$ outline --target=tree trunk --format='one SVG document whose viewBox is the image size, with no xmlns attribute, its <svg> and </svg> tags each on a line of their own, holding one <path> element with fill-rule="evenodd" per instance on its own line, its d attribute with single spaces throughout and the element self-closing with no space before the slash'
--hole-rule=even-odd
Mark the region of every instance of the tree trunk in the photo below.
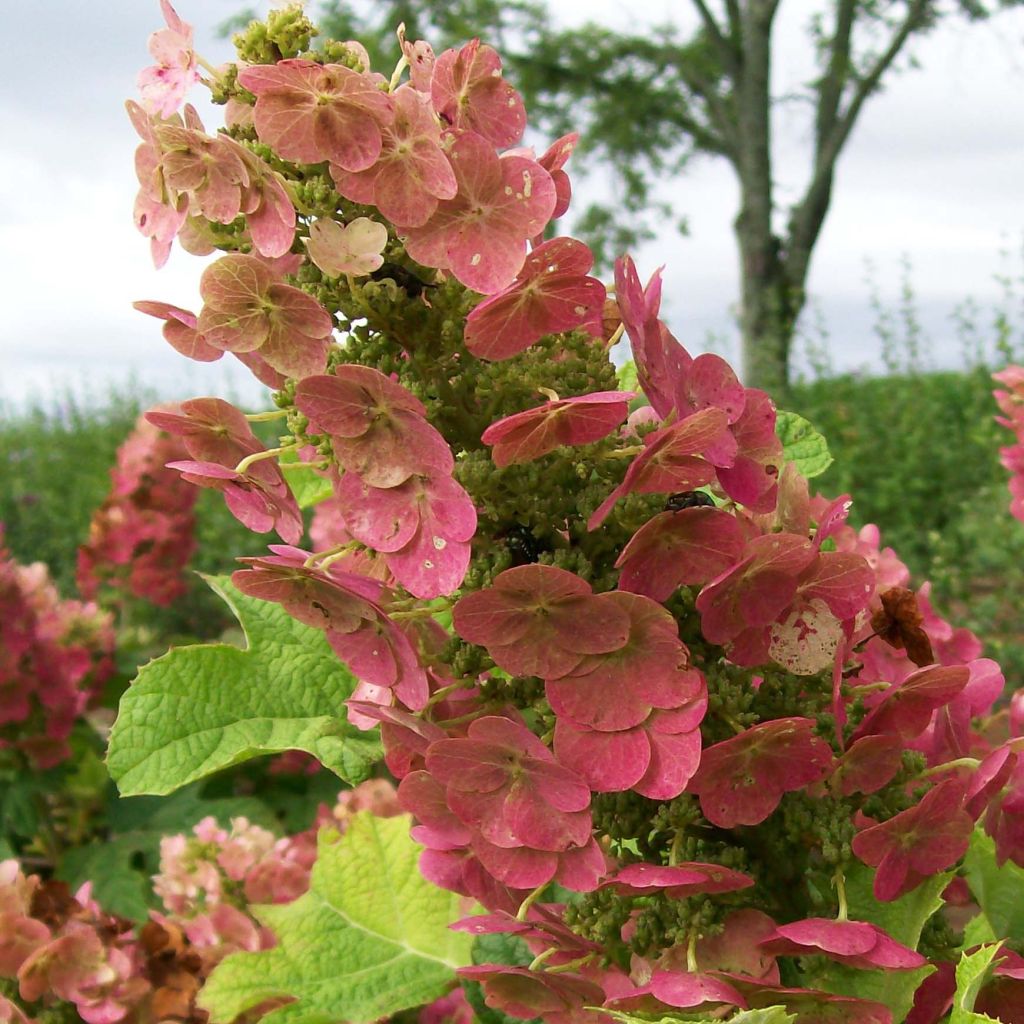
<svg viewBox="0 0 1024 1024">
<path fill-rule="evenodd" d="M 766 238 L 745 230 L 742 222 L 738 220 L 736 228 L 741 260 L 741 312 L 740 316 L 743 376 L 745 385 L 763 389 L 776 399 L 783 398 L 789 384 L 788 363 L 799 307 L 796 290 L 791 287 L 781 253 L 779 240 L 769 232 Z"/>
<path fill-rule="evenodd" d="M 770 74 L 771 32 L 777 0 L 747 0 L 741 11 L 742 59 L 735 81 L 737 135 L 741 141 L 733 163 L 740 183 L 741 203 L 735 226 L 740 258 L 742 363 L 745 385 L 766 389 L 773 397 L 782 395 L 788 384 L 787 362 L 795 317 L 791 313 L 792 304 L 782 249 L 771 225 L 774 206 L 771 151 L 771 107 Z"/>
</svg>

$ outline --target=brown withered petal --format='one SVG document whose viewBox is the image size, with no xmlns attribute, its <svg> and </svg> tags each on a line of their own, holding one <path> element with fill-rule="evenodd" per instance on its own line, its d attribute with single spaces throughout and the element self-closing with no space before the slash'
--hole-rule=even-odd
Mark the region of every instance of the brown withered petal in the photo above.
<svg viewBox="0 0 1024 1024">
<path fill-rule="evenodd" d="M 909 660 L 920 668 L 935 662 L 929 638 L 923 628 L 923 615 L 918 607 L 916 594 L 907 588 L 893 587 L 880 594 L 882 606 L 872 617 L 871 624 L 877 635 L 885 642 L 895 648 L 904 650 Z"/>
<path fill-rule="evenodd" d="M 154 1020 L 163 1021 L 167 1020 L 190 1021 L 195 1013 L 194 998 L 200 987 L 199 979 L 180 971 L 178 977 L 171 979 L 173 983 L 154 989 L 151 1000 L 151 1015 Z"/>
<path fill-rule="evenodd" d="M 622 318 L 619 307 L 614 298 L 608 297 L 605 301 L 602 313 L 602 337 L 605 342 L 609 341 L 622 324 Z"/>
<path fill-rule="evenodd" d="M 66 923 L 69 918 L 83 909 L 76 899 L 71 894 L 69 886 L 66 882 L 51 879 L 41 883 L 33 893 L 29 911 L 31 916 L 57 931 Z"/>
</svg>

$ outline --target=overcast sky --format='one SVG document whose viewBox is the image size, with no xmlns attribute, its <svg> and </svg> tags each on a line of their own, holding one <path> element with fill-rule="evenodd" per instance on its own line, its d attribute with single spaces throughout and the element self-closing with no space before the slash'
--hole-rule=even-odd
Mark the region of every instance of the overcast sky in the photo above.
<svg viewBox="0 0 1024 1024">
<path fill-rule="evenodd" d="M 136 72 L 149 62 L 145 39 L 161 22 L 157 0 L 38 0 L 32 3 L 4 3 L 4 56 L 0 68 L 0 248 L 4 314 L 0 322 L 0 400 L 72 390 L 93 391 L 131 376 L 169 397 L 230 393 L 254 396 L 244 371 L 232 373 L 227 360 L 211 365 L 189 363 L 162 342 L 158 322 L 131 310 L 134 299 L 159 299 L 197 309 L 201 261 L 176 249 L 164 270 L 153 271 L 146 242 L 133 228 L 131 210 L 136 187 L 132 159 L 137 140 L 122 107 L 134 95 Z M 1020 255 L 1024 223 L 1024 10 L 973 26 L 954 19 L 913 47 L 921 68 L 891 79 L 885 93 L 870 100 L 840 165 L 833 206 L 815 257 L 810 285 L 831 335 L 832 360 L 838 368 L 881 369 L 878 340 L 872 336 L 864 260 L 871 257 L 886 300 L 897 298 L 900 257 L 907 255 L 936 365 L 955 365 L 960 353 L 949 317 L 955 304 L 970 295 L 984 305 L 999 299 L 994 277 L 1001 269 L 1024 276 Z M 673 185 L 673 199 L 690 220 L 691 237 L 667 236 L 635 253 L 642 275 L 666 262 L 666 316 L 682 341 L 696 351 L 710 333 L 730 337 L 737 282 L 731 224 L 737 198 L 730 171 L 721 161 L 704 160 Z M 807 78 L 808 58 L 801 25 L 818 5 L 810 0 L 785 0 L 777 32 L 776 85 L 782 92 L 794 90 Z M 794 103 L 779 114 L 777 166 L 781 200 L 795 198 L 806 151 L 806 110 Z M 196 26 L 198 50 L 215 63 L 231 56 L 229 45 L 215 36 L 215 26 L 245 5 L 241 0 L 178 0 L 177 11 Z M 615 0 L 560 0 L 558 19 L 568 25 L 598 15 L 610 23 L 636 26 L 636 5 Z M 664 0 L 645 5 L 646 19 L 653 24 L 686 4 Z M 203 108 L 209 129 L 217 125 L 211 108 Z M 1018 254 L 1001 265 L 1000 250 Z"/>
</svg>

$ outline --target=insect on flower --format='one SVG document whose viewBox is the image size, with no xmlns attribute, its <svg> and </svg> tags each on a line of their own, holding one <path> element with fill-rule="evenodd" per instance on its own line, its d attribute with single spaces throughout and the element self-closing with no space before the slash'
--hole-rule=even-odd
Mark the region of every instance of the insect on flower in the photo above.
<svg viewBox="0 0 1024 1024">
<path fill-rule="evenodd" d="M 690 508 L 705 507 L 714 507 L 715 503 L 713 498 L 704 491 L 692 490 L 671 494 L 666 502 L 664 511 L 677 512 Z"/>
</svg>

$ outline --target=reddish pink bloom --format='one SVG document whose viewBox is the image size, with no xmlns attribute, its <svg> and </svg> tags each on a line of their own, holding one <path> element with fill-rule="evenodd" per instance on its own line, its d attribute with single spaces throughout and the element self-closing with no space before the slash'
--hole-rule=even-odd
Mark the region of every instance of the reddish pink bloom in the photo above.
<svg viewBox="0 0 1024 1024">
<path fill-rule="evenodd" d="M 849 796 L 857 792 L 869 795 L 887 786 L 902 766 L 903 738 L 897 734 L 866 735 L 852 743 L 840 759 L 832 778 L 832 783 L 842 795 Z"/>
<path fill-rule="evenodd" d="M 317 301 L 299 289 L 276 280 L 271 270 L 257 257 L 232 253 L 219 259 L 203 272 L 200 287 L 205 304 L 199 316 L 198 329 L 212 346 L 235 352 L 257 351 L 272 367 L 289 376 L 304 377 L 323 370 L 333 328 L 332 318 Z"/>
<path fill-rule="evenodd" d="M 425 408 L 409 391 L 377 370 L 352 364 L 344 364 L 336 367 L 335 374 L 309 377 L 299 382 L 295 397 L 296 405 L 310 420 L 311 429 L 330 435 L 337 459 L 346 470 L 356 473 L 365 484 L 377 488 L 393 488 L 415 474 L 430 476 L 451 474 L 455 461 L 446 441 L 427 421 Z"/>
<path fill-rule="evenodd" d="M 722 510 L 710 507 L 697 507 L 657 514 L 637 531 L 620 554 L 615 564 L 620 570 L 619 589 L 645 595 L 657 601 L 664 601 L 681 585 L 703 584 L 726 571 L 741 558 L 745 544 L 744 530 L 737 518 Z"/>
<path fill-rule="evenodd" d="M 180 403 L 177 410 L 156 408 L 146 413 L 145 419 L 161 430 L 181 438 L 190 457 L 195 460 L 215 462 L 227 467 L 233 467 L 249 455 L 265 450 L 254 434 L 244 414 L 228 402 L 213 397 L 192 399 Z M 267 477 L 268 483 L 282 480 L 279 467 L 270 460 L 253 463 L 250 468 L 253 472 Z"/>
<path fill-rule="evenodd" d="M 854 739 L 873 734 L 897 734 L 905 739 L 913 739 L 927 727 L 934 711 L 947 704 L 963 690 L 969 679 L 969 670 L 964 667 L 929 666 L 918 670 L 901 683 L 887 691 L 882 700 L 865 718 L 854 733 Z"/>
<path fill-rule="evenodd" d="M 658 319 L 661 293 L 660 268 L 651 278 L 646 289 L 642 289 L 633 260 L 627 256 L 616 261 L 615 270 L 616 299 L 631 345 L 640 385 L 658 416 L 664 420 L 675 407 L 675 395 L 677 384 L 692 358 Z"/>
<path fill-rule="evenodd" d="M 681 900 L 693 895 L 732 892 L 753 886 L 756 882 L 751 876 L 719 865 L 695 862 L 687 862 L 668 867 L 644 863 L 632 864 L 620 869 L 611 879 L 603 883 L 603 887 L 613 887 L 618 892 L 639 895 L 648 895 L 663 890 L 670 899 Z"/>
<path fill-rule="evenodd" d="M 293 617 L 306 624 L 325 631 L 332 648 L 360 680 L 373 686 L 392 691 L 406 706 L 415 710 L 424 707 L 428 696 L 427 679 L 409 639 L 387 615 L 382 603 L 385 597 L 384 587 L 375 581 L 330 567 L 325 571 L 305 565 L 309 553 L 293 548 L 272 547 L 272 556 L 247 560 L 251 568 L 235 571 L 231 581 L 246 594 L 281 604 Z"/>
<path fill-rule="evenodd" d="M 741 993 L 727 981 L 708 974 L 659 970 L 654 971 L 649 982 L 631 993 L 611 999 L 606 1004 L 610 1009 L 633 1010 L 662 1015 L 671 1014 L 670 1008 L 712 1010 L 735 1006 L 745 1010 L 748 1004 Z"/>
<path fill-rule="evenodd" d="M 196 316 L 189 311 L 166 303 L 154 301 L 141 301 L 133 303 L 134 308 L 141 312 L 165 321 L 162 331 L 164 338 L 181 354 L 196 361 L 211 362 L 220 359 L 224 354 L 223 350 L 209 344 L 198 330 Z"/>
<path fill-rule="evenodd" d="M 472 131 L 457 137 L 448 154 L 458 182 L 458 193 L 453 199 L 440 201 L 434 214 L 423 225 L 410 228 L 405 246 L 410 257 L 427 266 L 448 270 L 468 288 L 488 295 L 512 285 L 526 258 L 526 240 L 540 233 L 549 220 L 555 203 L 555 189 L 549 174 L 534 161 L 513 154 L 499 158 L 489 143 Z"/>
<path fill-rule="evenodd" d="M 384 224 L 360 216 L 344 226 L 332 218 L 319 218 L 310 226 L 310 233 L 306 243 L 310 258 L 317 267 L 330 277 L 337 277 L 345 275 L 364 276 L 379 268 L 383 263 L 382 252 L 388 240 L 388 231 Z"/>
<path fill-rule="evenodd" d="M 886 821 L 863 829 L 852 839 L 852 850 L 858 858 L 876 870 L 873 888 L 875 897 L 882 901 L 891 901 L 912 890 L 926 878 L 954 865 L 966 852 L 974 822 L 963 807 L 964 789 L 960 782 L 950 779 L 934 787 L 916 804 Z"/>
<path fill-rule="evenodd" d="M 80 715 L 95 703 L 113 669 L 114 632 L 110 613 L 100 611 L 95 604 L 61 600 L 44 563 L 22 566 L 13 561 L 3 545 L 0 528 L 0 749 L 13 747 L 24 753 L 32 769 L 50 769 L 72 755 L 68 739 Z M 12 868 L 0 866 L 0 913 L 21 908 L 7 904 L 11 891 L 3 892 Z"/>
<path fill-rule="evenodd" d="M 257 96 L 253 117 L 258 136 L 283 159 L 308 164 L 330 161 L 349 171 L 364 171 L 376 162 L 382 151 L 382 129 L 394 120 L 394 103 L 390 96 L 379 89 L 373 77 L 336 64 L 321 65 L 308 60 L 288 59 L 269 65 L 257 65 L 244 68 L 238 74 L 239 83 Z"/>
<path fill-rule="evenodd" d="M 778 473 L 782 458 L 782 444 L 775 432 L 776 414 L 774 404 L 765 392 L 755 389 L 745 389 L 743 412 L 729 430 L 738 453 L 728 465 L 717 461 L 719 483 L 727 495 L 753 512 L 770 512 L 775 508 L 778 492 Z"/>
<path fill-rule="evenodd" d="M 551 1024 L 582 1024 L 593 1016 L 585 1007 L 602 1004 L 606 995 L 600 986 L 576 974 L 562 973 L 556 974 L 505 965 L 485 965 L 460 968 L 458 972 L 460 976 L 482 983 L 486 1005 L 518 1019 L 540 1018 Z"/>
<path fill-rule="evenodd" d="M 148 40 L 148 48 L 156 64 L 143 70 L 138 75 L 137 84 L 142 96 L 142 106 L 150 113 L 166 118 L 172 115 L 181 104 L 186 93 L 199 79 L 193 47 L 194 28 L 181 19 L 167 0 L 159 0 L 167 27 L 153 33 Z"/>
<path fill-rule="evenodd" d="M 800 956 L 822 954 L 839 962 L 862 969 L 909 970 L 924 966 L 927 962 L 923 956 L 893 939 L 879 927 L 865 922 L 813 918 L 779 926 L 761 944 L 763 948 L 776 955 Z"/>
<path fill-rule="evenodd" d="M 425 96 L 414 87 L 402 86 L 394 94 L 395 114 L 393 123 L 383 128 L 382 152 L 375 164 L 363 171 L 351 172 L 332 164 L 331 173 L 338 191 L 348 199 L 377 207 L 383 216 L 398 228 L 420 227 L 434 214 L 439 200 L 451 200 L 457 195 L 458 184 L 450 162 L 442 146 L 440 129 Z"/>
<path fill-rule="evenodd" d="M 1012 761 L 1012 769 L 1005 780 L 1006 786 L 991 799 L 985 815 L 985 830 L 996 842 L 996 861 L 1001 867 L 1008 859 L 1019 866 L 1024 866 L 1024 759 L 1018 754 Z"/>
<path fill-rule="evenodd" d="M 463 823 L 478 831 L 486 842 L 509 851 L 523 846 L 531 850 L 559 852 L 586 845 L 591 838 L 590 789 L 579 776 L 556 763 L 550 751 L 524 726 L 505 718 L 490 716 L 473 721 L 466 737 L 440 740 L 430 746 L 425 757 L 428 772 L 446 788 L 446 804 Z"/>
<path fill-rule="evenodd" d="M 594 596 L 589 585 L 574 574 L 552 566 L 528 565 L 506 570 L 496 577 L 491 587 L 468 594 L 459 601 L 453 610 L 454 629 L 466 641 L 484 646 L 499 667 L 515 675 L 535 675 L 550 680 L 574 670 L 586 655 L 608 653 L 625 645 L 629 637 L 629 615 L 618 605 Z"/>
<path fill-rule="evenodd" d="M 800 574 L 813 564 L 817 556 L 812 544 L 807 538 L 788 534 L 769 534 L 752 540 L 747 544 L 744 559 L 703 588 L 697 600 L 697 608 L 701 615 L 701 629 L 704 636 L 713 643 L 727 643 L 747 629 L 768 626 L 791 604 L 796 596 Z"/>
<path fill-rule="evenodd" d="M 606 295 L 604 284 L 587 275 L 593 264 L 593 257 L 586 245 L 572 238 L 556 238 L 542 243 L 529 254 L 515 280 L 508 288 L 478 304 L 466 318 L 465 341 L 470 351 L 479 358 L 501 360 L 517 355 L 545 335 L 569 330 L 599 319 Z"/>
<path fill-rule="evenodd" d="M 304 529 L 302 516 L 294 497 L 282 477 L 280 481 L 269 482 L 259 462 L 243 473 L 213 462 L 184 460 L 168 463 L 168 467 L 179 470 L 185 480 L 198 486 L 212 488 L 224 494 L 225 501 L 231 513 L 251 531 L 261 533 L 275 529 L 286 543 L 299 543 Z"/>
<path fill-rule="evenodd" d="M 344 507 L 347 527 L 352 536 L 376 550 L 386 552 L 386 561 L 397 581 L 417 597 L 429 599 L 453 592 L 462 582 L 470 557 L 470 542 L 476 530 L 477 520 L 475 507 L 465 490 L 448 476 L 412 476 L 397 487 L 379 488 L 369 486 L 353 473 L 347 473 L 342 480 L 337 494 Z"/>
<path fill-rule="evenodd" d="M 777 984 L 780 978 L 777 960 L 760 945 L 761 940 L 774 931 L 776 925 L 773 919 L 756 909 L 748 908 L 730 912 L 725 918 L 722 931 L 715 935 L 704 935 L 697 942 L 695 952 L 698 968 L 704 972 L 721 972 L 739 974 Z M 669 969 L 685 969 L 685 950 L 678 946 L 664 951 L 657 961 L 655 966 Z"/>
<path fill-rule="evenodd" d="M 703 696 L 704 684 L 700 671 L 688 668 L 689 652 L 679 638 L 676 620 L 663 606 L 647 598 L 626 592 L 617 591 L 601 595 L 588 602 L 591 608 L 611 606 L 619 610 L 629 623 L 626 641 L 610 651 L 587 654 L 568 672 L 547 679 L 546 694 L 556 715 L 567 717 L 576 723 L 607 732 L 631 728 L 644 722 L 654 708 L 675 709 Z"/>
<path fill-rule="evenodd" d="M 593 530 L 599 527 L 619 499 L 631 493 L 669 493 L 697 489 L 714 479 L 714 466 L 701 455 L 727 435 L 727 416 L 721 409 L 704 409 L 674 424 L 647 435 L 644 439 L 645 448 L 630 464 L 623 481 L 595 511 L 588 522 L 588 529 Z"/>
<path fill-rule="evenodd" d="M 797 1024 L 894 1024 L 891 1010 L 881 1003 L 804 988 L 786 987 L 739 974 L 722 975 L 744 995 L 752 1009 L 764 1008 L 781 1005 L 785 1007 L 787 1012 L 796 1016 Z"/>
<path fill-rule="evenodd" d="M 111 492 L 92 517 L 87 542 L 78 549 L 77 583 L 84 597 L 94 598 L 102 584 L 109 593 L 131 594 L 159 605 L 168 605 L 185 595 L 187 584 L 185 569 L 195 547 L 193 508 L 199 493 L 165 465 L 170 461 L 187 455 L 180 441 L 163 433 L 143 418 L 118 450 L 116 466 L 111 470 Z M 174 416 L 170 409 L 164 415 Z"/>
<path fill-rule="evenodd" d="M 556 204 L 551 216 L 556 219 L 562 216 L 569 208 L 571 197 L 571 182 L 564 168 L 579 139 L 579 133 L 572 132 L 556 140 L 543 155 L 538 158 L 538 163 L 550 173 L 556 190 Z"/>
<path fill-rule="evenodd" d="M 827 743 L 813 736 L 814 721 L 803 718 L 788 718 L 760 723 L 733 737 L 705 749 L 697 772 L 687 789 L 699 796 L 702 812 L 714 824 L 728 829 L 740 824 L 754 825 L 764 821 L 776 808 L 784 793 L 798 790 L 827 776 L 832 767 L 832 753 Z"/>
<path fill-rule="evenodd" d="M 467 1001 L 463 988 L 457 988 L 450 993 L 435 1000 L 421 1009 L 418 1016 L 418 1024 L 473 1024 L 475 1017 L 473 1009 Z"/>
<path fill-rule="evenodd" d="M 701 736 L 698 727 L 706 708 L 706 696 L 701 694 L 685 712 L 653 711 L 643 723 L 634 727 L 612 732 L 596 730 L 563 717 L 557 719 L 554 736 L 554 750 L 560 762 L 579 773 L 595 792 L 617 792 L 631 789 L 652 799 L 669 800 L 683 792 L 697 769 L 701 756 Z"/>
<path fill-rule="evenodd" d="M 480 440 L 493 447 L 492 458 L 497 467 L 532 461 L 564 445 L 575 446 L 591 443 L 609 435 L 626 419 L 629 400 L 635 395 L 630 392 L 598 392 L 556 401 L 498 420 L 486 429 Z"/>
<path fill-rule="evenodd" d="M 516 90 L 501 77 L 501 60 L 495 50 L 475 38 L 460 49 L 450 49 L 443 52 L 434 62 L 430 93 L 434 109 L 452 127 L 477 133 L 494 146 L 505 147 L 515 145 L 521 138 L 526 126 L 526 113 L 522 99 Z"/>
</svg>

